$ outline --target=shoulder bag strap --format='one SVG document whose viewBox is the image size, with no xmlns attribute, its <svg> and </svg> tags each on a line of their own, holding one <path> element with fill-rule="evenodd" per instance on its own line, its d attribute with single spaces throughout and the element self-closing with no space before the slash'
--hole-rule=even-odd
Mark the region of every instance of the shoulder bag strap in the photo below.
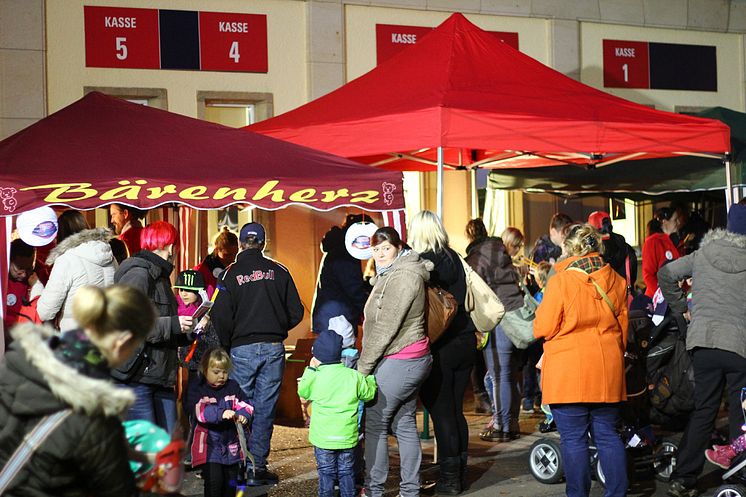
<svg viewBox="0 0 746 497">
<path fill-rule="evenodd" d="M 616 311 L 615 307 L 613 303 L 606 293 L 596 281 L 589 277 L 589 280 L 592 282 L 600 296 L 601 296 L 608 306 L 612 311 L 616 318 Z M 583 273 L 587 276 L 590 276 L 585 271 L 579 268 L 571 267 L 566 270 L 571 270 Z"/>
<path fill-rule="evenodd" d="M 45 417 L 24 437 L 21 443 L 0 472 L 0 495 L 2 495 L 27 462 L 38 448 L 48 437 L 72 412 L 69 408 Z"/>
</svg>

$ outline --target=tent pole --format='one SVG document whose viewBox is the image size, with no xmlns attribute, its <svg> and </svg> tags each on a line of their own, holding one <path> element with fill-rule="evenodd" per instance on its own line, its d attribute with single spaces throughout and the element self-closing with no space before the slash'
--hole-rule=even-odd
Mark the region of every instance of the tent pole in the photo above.
<svg viewBox="0 0 746 497">
<path fill-rule="evenodd" d="M 437 149 L 437 214 L 439 218 L 443 221 L 443 154 L 443 149 L 440 145 Z"/>
<path fill-rule="evenodd" d="M 730 154 L 726 154 L 724 162 L 725 167 L 726 183 L 726 212 L 730 211 L 730 208 L 734 201 L 733 196 L 733 191 L 731 173 L 731 167 Z"/>
</svg>

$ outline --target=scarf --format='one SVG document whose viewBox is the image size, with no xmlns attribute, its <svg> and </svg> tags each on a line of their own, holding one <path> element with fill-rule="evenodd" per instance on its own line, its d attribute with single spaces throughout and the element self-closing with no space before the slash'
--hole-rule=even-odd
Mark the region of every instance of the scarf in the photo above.
<svg viewBox="0 0 746 497">
<path fill-rule="evenodd" d="M 381 276 L 388 272 L 390 269 L 398 259 L 409 254 L 412 249 L 404 248 L 400 250 L 396 258 L 392 262 L 392 263 L 384 267 L 380 267 L 376 266 L 376 272 L 378 276 Z"/>
</svg>

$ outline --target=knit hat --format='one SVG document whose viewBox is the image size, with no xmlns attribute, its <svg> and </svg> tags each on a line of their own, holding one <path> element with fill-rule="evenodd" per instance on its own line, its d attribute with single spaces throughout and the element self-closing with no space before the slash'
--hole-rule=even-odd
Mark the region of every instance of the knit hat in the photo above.
<svg viewBox="0 0 746 497">
<path fill-rule="evenodd" d="M 201 273 L 195 270 L 185 270 L 179 273 L 174 288 L 194 291 L 204 290 L 206 287 L 204 279 Z"/>
<path fill-rule="evenodd" d="M 345 348 L 353 347 L 355 343 L 355 336 L 353 327 L 349 321 L 342 315 L 329 318 L 329 329 L 338 334 L 342 339 L 342 347 Z"/>
<path fill-rule="evenodd" d="M 746 235 L 746 205 L 738 204 L 733 204 L 728 212 L 727 229 L 730 232 L 742 235 Z"/>
<path fill-rule="evenodd" d="M 323 364 L 328 364 L 339 363 L 341 359 L 342 341 L 342 337 L 333 331 L 325 330 L 318 334 L 312 347 L 312 355 Z"/>
</svg>

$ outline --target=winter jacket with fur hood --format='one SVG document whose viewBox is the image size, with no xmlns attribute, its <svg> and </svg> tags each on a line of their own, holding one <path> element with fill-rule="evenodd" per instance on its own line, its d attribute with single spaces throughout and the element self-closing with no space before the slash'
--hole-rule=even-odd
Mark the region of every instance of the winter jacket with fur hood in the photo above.
<svg viewBox="0 0 746 497">
<path fill-rule="evenodd" d="M 658 273 L 658 279 L 661 290 L 672 311 L 682 313 L 687 311 L 686 296 L 678 286 L 677 281 L 692 277 L 692 301 L 691 318 L 686 337 L 686 345 L 688 350 L 698 347 L 719 349 L 734 352 L 746 358 L 746 309 L 744 291 L 746 287 L 746 236 L 719 229 L 708 232 L 703 238 L 699 249 L 691 254 L 663 266 Z"/>
<path fill-rule="evenodd" d="M 127 449 L 122 426 L 119 418 L 134 400 L 134 395 L 127 389 L 116 388 L 111 382 L 86 375 L 73 365 L 58 359 L 48 342 L 48 337 L 54 330 L 24 323 L 11 331 L 14 341 L 0 369 L 0 467 L 4 466 L 25 435 L 45 416 L 70 408 L 74 411 L 46 439 L 16 477 L 4 496 L 64 497 L 124 497 L 136 495 L 135 481 L 127 460 Z"/>
<path fill-rule="evenodd" d="M 115 273 L 114 282 L 134 287 L 148 296 L 155 306 L 157 315 L 155 326 L 146 340 L 141 352 L 125 365 L 112 371 L 112 375 L 120 381 L 133 382 L 170 387 L 175 386 L 177 365 L 177 347 L 190 344 L 189 335 L 181 332 L 178 316 L 178 304 L 169 279 L 174 265 L 152 252 L 144 250 L 126 259 Z"/>
<path fill-rule="evenodd" d="M 72 301 L 75 294 L 80 287 L 87 285 L 106 287 L 113 283 L 116 264 L 109 243 L 112 236 L 111 231 L 105 228 L 84 230 L 68 237 L 51 251 L 46 261 L 52 268 L 51 274 L 38 303 L 37 310 L 41 321 L 52 321 L 61 309 L 60 331 L 65 331 L 79 327 L 72 316 Z"/>
<path fill-rule="evenodd" d="M 371 374 L 378 362 L 385 356 L 395 354 L 410 345 L 425 338 L 426 334 L 425 320 L 426 294 L 425 284 L 430 278 L 429 271 L 435 266 L 429 261 L 424 261 L 414 250 L 397 258 L 384 274 L 374 276 L 371 280 L 373 288 L 364 309 L 362 352 L 357 367 L 358 371 L 365 375 Z"/>
</svg>

